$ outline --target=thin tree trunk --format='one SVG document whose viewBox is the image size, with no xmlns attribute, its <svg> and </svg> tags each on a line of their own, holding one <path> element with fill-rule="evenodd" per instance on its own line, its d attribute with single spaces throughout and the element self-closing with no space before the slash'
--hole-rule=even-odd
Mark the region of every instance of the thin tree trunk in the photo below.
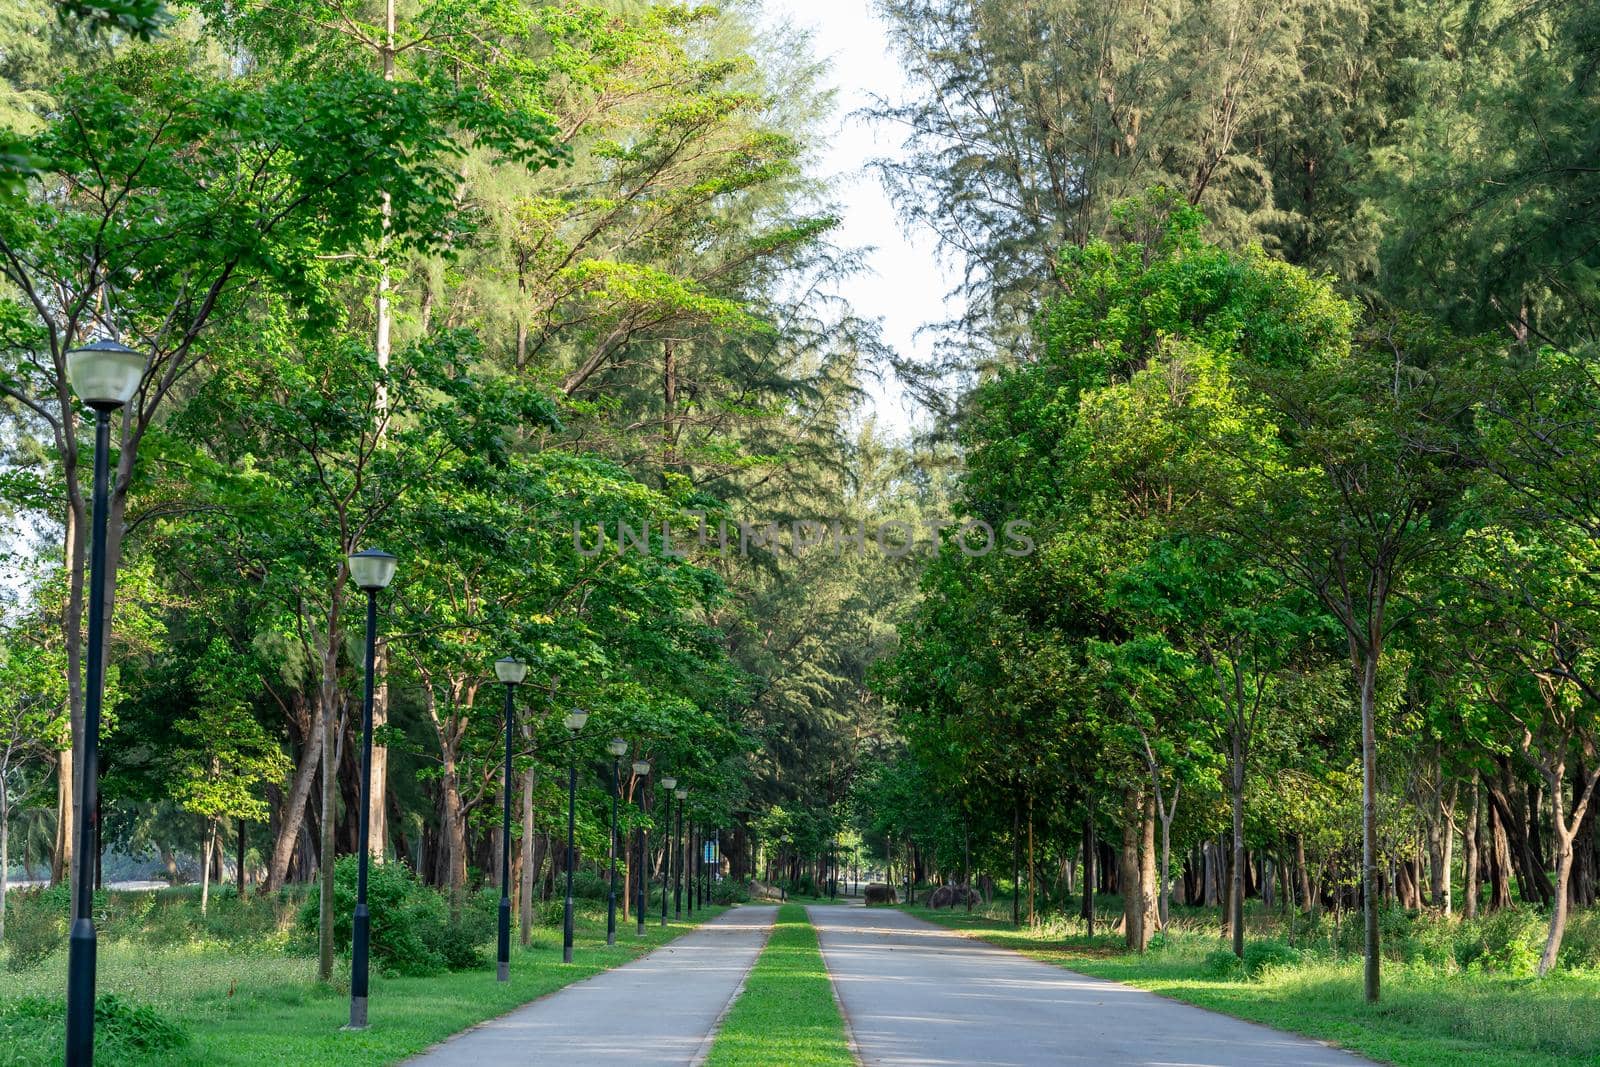
<svg viewBox="0 0 1600 1067">
<path fill-rule="evenodd" d="M 333 686 L 337 683 L 332 674 L 336 651 L 330 648 L 326 655 L 321 717 L 322 733 L 321 749 L 322 761 L 321 816 L 319 854 L 319 885 L 318 974 L 321 981 L 329 983 L 332 979 L 334 956 L 334 886 L 336 777 L 338 766 L 338 755 L 335 749 L 334 736 Z"/>
<path fill-rule="evenodd" d="M 1244 953 L 1244 885 L 1245 871 L 1244 810 L 1245 758 L 1244 724 L 1236 714 L 1231 732 L 1230 793 L 1232 820 L 1232 859 L 1228 893 L 1229 915 L 1233 952 L 1242 960 Z"/>
<path fill-rule="evenodd" d="M 201 866 L 202 870 L 202 889 L 200 911 L 203 917 L 207 912 L 211 877 L 212 857 L 214 851 L 217 828 L 217 820 L 208 820 L 207 832 L 204 843 Z"/>
<path fill-rule="evenodd" d="M 1129 787 L 1124 790 L 1122 820 L 1122 845 L 1119 869 L 1119 884 L 1123 899 L 1125 941 L 1128 947 L 1142 952 L 1147 944 L 1143 928 L 1145 907 L 1140 892 L 1140 867 L 1139 848 L 1142 830 L 1143 801 L 1139 790 Z"/>
<path fill-rule="evenodd" d="M 1478 841 L 1480 814 L 1480 787 L 1475 773 L 1471 781 L 1471 798 L 1468 819 L 1463 831 L 1464 890 L 1463 915 L 1468 920 L 1477 918 L 1480 892 L 1479 854 Z"/>
<path fill-rule="evenodd" d="M 383 863 L 387 853 L 387 747 L 377 741 L 387 723 L 389 708 L 389 688 L 387 683 L 389 652 L 386 642 L 378 639 L 375 650 L 375 679 L 372 720 L 374 741 L 371 752 L 371 782 L 368 837 L 366 848 L 373 861 Z M 491 865 L 497 872 L 499 866 Z"/>
<path fill-rule="evenodd" d="M 9 864 L 9 827 L 10 805 L 4 774 L 0 772 L 0 944 L 4 944 L 6 903 L 9 886 L 8 878 Z M 25 863 L 25 877 L 27 874 L 27 864 Z"/>
<path fill-rule="evenodd" d="M 522 775 L 521 803 L 522 811 L 522 833 L 520 855 L 519 915 L 521 944 L 526 948 L 530 944 L 533 921 L 534 865 L 535 831 L 534 822 L 534 805 L 535 773 L 531 768 Z"/>
<path fill-rule="evenodd" d="M 51 885 L 55 886 L 69 881 L 73 857 L 73 823 L 74 803 L 72 797 L 74 754 L 72 748 L 68 748 L 57 751 L 57 815 L 55 839 L 52 850 L 51 871 Z"/>
<path fill-rule="evenodd" d="M 1095 860 L 1098 850 L 1096 838 L 1092 807 L 1087 807 L 1084 819 L 1083 832 L 1083 898 L 1080 915 L 1086 922 L 1086 935 L 1093 938 L 1095 923 L 1095 891 L 1096 881 Z"/>
<path fill-rule="evenodd" d="M 1364 949 L 1364 994 L 1367 1002 L 1376 1002 L 1380 995 L 1380 945 L 1378 919 L 1377 878 L 1378 849 L 1377 836 L 1377 758 L 1375 708 L 1378 663 L 1380 651 L 1375 634 L 1368 647 L 1363 650 L 1360 697 L 1363 777 L 1362 830 Z"/>
</svg>

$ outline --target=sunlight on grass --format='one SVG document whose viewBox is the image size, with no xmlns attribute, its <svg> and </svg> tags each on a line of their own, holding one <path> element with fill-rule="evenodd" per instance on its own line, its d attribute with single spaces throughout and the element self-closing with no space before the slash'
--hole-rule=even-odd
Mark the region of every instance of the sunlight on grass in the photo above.
<svg viewBox="0 0 1600 1067">
<path fill-rule="evenodd" d="M 801 905 L 788 903 L 779 908 L 773 932 L 716 1038 L 707 1067 L 830 1067 L 854 1064 L 841 1014 L 833 996 L 831 980 L 820 952 L 816 933 Z"/>
</svg>

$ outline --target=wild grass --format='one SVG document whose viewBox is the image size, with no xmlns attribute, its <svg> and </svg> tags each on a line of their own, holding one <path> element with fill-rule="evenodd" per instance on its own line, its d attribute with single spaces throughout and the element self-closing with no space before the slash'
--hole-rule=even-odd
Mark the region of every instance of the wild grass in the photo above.
<svg viewBox="0 0 1600 1067">
<path fill-rule="evenodd" d="M 492 947 L 487 947 L 487 963 L 480 969 L 415 978 L 372 976 L 369 1030 L 357 1034 L 340 1030 L 348 1018 L 349 962 L 341 958 L 331 985 L 316 982 L 316 959 L 295 951 L 292 901 L 269 923 L 263 915 L 235 916 L 229 929 L 253 929 L 257 937 L 210 936 L 192 924 L 186 937 L 178 938 L 179 920 L 158 915 L 182 901 L 167 894 L 145 912 L 152 925 L 108 923 L 113 935 L 100 940 L 97 989 L 138 1007 L 153 1008 L 188 1038 L 178 1049 L 149 1050 L 115 1036 L 114 1027 L 97 1027 L 97 1063 L 110 1067 L 151 1065 L 249 1067 L 295 1063 L 384 1064 L 399 1062 L 460 1030 L 635 957 L 680 935 L 695 923 L 647 924 L 645 938 L 635 938 L 632 924 L 622 925 L 615 948 L 605 946 L 605 905 L 582 901 L 577 914 L 574 964 L 562 965 L 560 928 L 535 926 L 529 948 L 513 943 L 510 983 L 496 982 Z M 0 1065 L 26 1067 L 61 1062 L 63 1034 L 59 1010 L 66 984 L 66 953 L 58 948 L 37 965 L 0 980 Z M 723 907 L 696 912 L 696 922 L 711 918 Z"/>
<path fill-rule="evenodd" d="M 854 1064 L 843 1021 L 818 944 L 817 936 L 802 905 L 790 903 L 779 906 L 772 934 L 717 1035 L 707 1063 L 709 1067 L 847 1067 Z"/>
</svg>

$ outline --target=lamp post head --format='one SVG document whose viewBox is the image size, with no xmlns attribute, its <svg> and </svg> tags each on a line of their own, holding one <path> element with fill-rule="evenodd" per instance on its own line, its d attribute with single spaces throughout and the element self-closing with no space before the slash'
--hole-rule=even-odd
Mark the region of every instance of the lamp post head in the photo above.
<svg viewBox="0 0 1600 1067">
<path fill-rule="evenodd" d="M 621 738 L 614 738 L 608 742 L 607 751 L 615 757 L 619 758 L 627 752 L 628 744 L 626 740 Z"/>
<path fill-rule="evenodd" d="M 685 788 L 678 788 L 674 790 L 674 796 L 677 800 L 681 801 L 685 800 L 688 794 L 688 790 Z"/>
<path fill-rule="evenodd" d="M 398 560 L 396 556 L 381 550 L 369 548 L 349 555 L 348 562 L 351 576 L 356 585 L 364 591 L 373 592 L 387 587 L 394 576 Z"/>
<path fill-rule="evenodd" d="M 66 357 L 68 377 L 73 389 L 84 403 L 97 410 L 112 411 L 131 400 L 143 378 L 148 361 L 147 356 L 111 340 L 100 340 L 68 352 Z"/>
<path fill-rule="evenodd" d="M 671 791 L 676 787 L 677 781 L 676 777 L 668 776 L 660 779 L 661 784 L 664 789 Z"/>
<path fill-rule="evenodd" d="M 512 657 L 501 657 L 494 662 L 495 671 L 499 681 L 509 686 L 515 686 L 521 684 L 525 678 L 527 671 L 527 663 Z"/>
<path fill-rule="evenodd" d="M 566 715 L 564 720 L 566 728 L 575 735 L 582 730 L 589 717 L 589 713 L 581 709 L 575 708 Z"/>
<path fill-rule="evenodd" d="M 652 766 L 648 760 L 637 760 L 633 762 L 632 767 L 634 774 L 642 777 L 649 775 Z"/>
</svg>

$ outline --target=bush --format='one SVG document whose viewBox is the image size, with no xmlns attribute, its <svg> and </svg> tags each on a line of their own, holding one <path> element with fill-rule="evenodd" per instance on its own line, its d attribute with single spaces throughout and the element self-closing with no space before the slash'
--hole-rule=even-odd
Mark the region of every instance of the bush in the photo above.
<svg viewBox="0 0 1600 1067">
<path fill-rule="evenodd" d="M 1261 976 L 1263 972 L 1271 968 L 1289 967 L 1299 963 L 1302 957 L 1298 950 L 1280 941 L 1272 939 L 1260 939 L 1247 943 L 1243 960 L 1243 969 L 1246 976 L 1253 979 Z"/>
<path fill-rule="evenodd" d="M 1223 979 L 1239 977 L 1242 967 L 1242 962 L 1231 949 L 1219 948 L 1208 953 L 1202 963 L 1202 970 L 1209 977 Z"/>
<path fill-rule="evenodd" d="M 64 885 L 53 888 L 8 894 L 6 932 L 7 959 L 6 966 L 11 973 L 20 973 L 39 965 L 65 942 L 70 914 L 70 893 Z"/>
<path fill-rule="evenodd" d="M 182 1026 L 148 1005 L 134 1004 L 114 994 L 102 994 L 95 1002 L 95 1047 L 97 1055 L 108 1059 L 158 1056 L 180 1050 L 190 1043 L 190 1035 Z M 65 1022 L 65 1003 L 62 997 L 22 997 L 0 1008 L 0 1062 L 42 1062 L 39 1056 L 59 1056 L 58 1045 Z"/>
<path fill-rule="evenodd" d="M 609 898 L 609 874 L 601 875 L 588 870 L 579 870 L 574 872 L 573 883 L 573 894 L 576 899 L 596 900 L 603 902 Z M 565 875 L 563 871 L 558 877 L 557 889 L 559 894 L 565 895 Z M 619 903 L 623 892 L 621 874 L 619 869 L 618 882 Z"/>
<path fill-rule="evenodd" d="M 421 883 L 404 863 L 380 863 L 369 865 L 368 904 L 371 915 L 370 954 L 384 972 L 412 976 L 435 975 L 446 969 L 466 969 L 482 964 L 477 948 L 493 933 L 498 896 L 481 894 L 469 900 L 459 923 L 451 921 L 445 896 Z M 336 948 L 343 953 L 350 948 L 359 856 L 345 856 L 335 866 L 334 935 Z M 298 925 L 303 941 L 315 944 L 319 900 L 311 895 L 300 908 Z M 483 900 L 490 902 L 485 917 Z"/>
<path fill-rule="evenodd" d="M 1562 967 L 1570 969 L 1588 969 L 1600 967 L 1600 914 L 1586 909 L 1570 912 L 1558 960 Z"/>
<path fill-rule="evenodd" d="M 1535 973 L 1547 931 L 1548 920 L 1531 907 L 1506 908 L 1489 914 L 1471 926 L 1463 928 L 1456 949 L 1456 960 L 1462 967 L 1499 972 L 1512 976 L 1527 976 Z"/>
<path fill-rule="evenodd" d="M 751 899 L 748 882 L 725 879 L 711 883 L 709 894 L 709 902 L 715 905 L 728 905 L 747 902 Z"/>
</svg>

